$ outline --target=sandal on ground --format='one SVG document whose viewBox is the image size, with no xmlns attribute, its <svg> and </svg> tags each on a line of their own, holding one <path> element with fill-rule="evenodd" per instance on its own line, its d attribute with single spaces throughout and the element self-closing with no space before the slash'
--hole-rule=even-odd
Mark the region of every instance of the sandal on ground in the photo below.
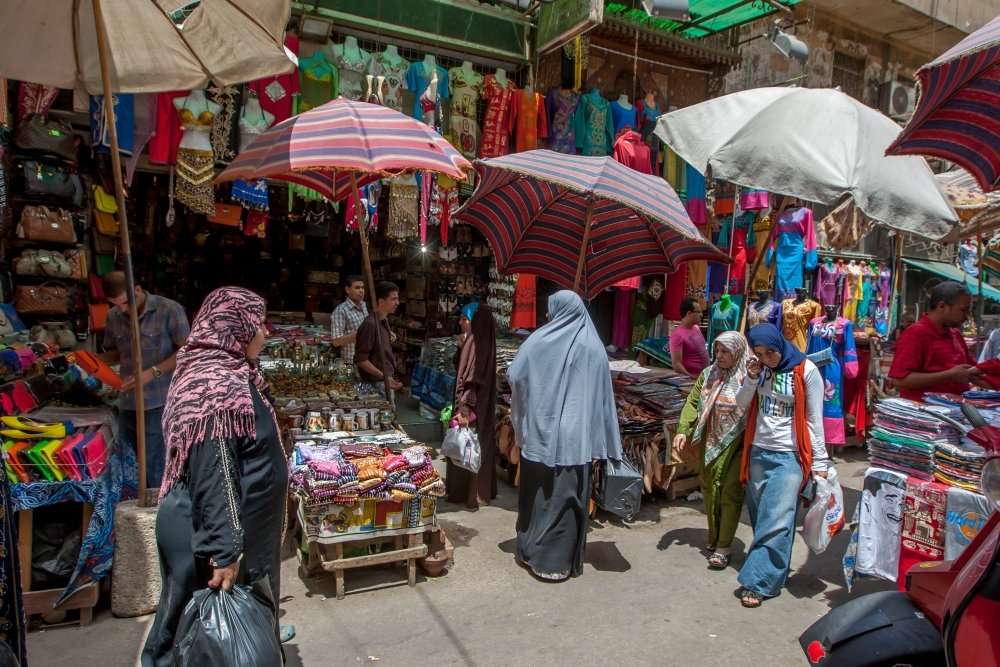
<svg viewBox="0 0 1000 667">
<path fill-rule="evenodd" d="M 708 556 L 708 565 L 710 569 L 714 569 L 721 570 L 727 568 L 731 560 L 731 553 L 724 554 L 716 552 Z"/>
<path fill-rule="evenodd" d="M 762 605 L 764 598 L 762 595 L 745 588 L 740 591 L 740 598 L 742 606 L 746 608 L 757 608 Z"/>
<path fill-rule="evenodd" d="M 571 572 L 567 571 L 552 573 L 541 572 L 534 568 L 531 568 L 532 573 L 537 577 L 546 581 L 550 581 L 557 582 L 565 580 L 569 578 Z"/>
<path fill-rule="evenodd" d="M 289 641 L 295 637 L 296 633 L 295 626 L 291 625 L 279 625 L 279 639 L 280 643 L 285 643 Z"/>
</svg>

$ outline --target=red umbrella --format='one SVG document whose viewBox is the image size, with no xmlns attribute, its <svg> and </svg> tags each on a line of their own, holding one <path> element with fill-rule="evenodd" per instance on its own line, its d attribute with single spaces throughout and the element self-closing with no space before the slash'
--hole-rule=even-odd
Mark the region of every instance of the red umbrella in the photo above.
<svg viewBox="0 0 1000 667">
<path fill-rule="evenodd" d="M 358 187 L 387 176 L 393 177 L 420 171 L 440 173 L 462 181 L 473 166 L 439 134 L 427 125 L 392 109 L 362 102 L 353 102 L 342 97 L 286 120 L 265 131 L 217 177 L 216 182 L 236 180 L 273 179 L 296 183 L 313 189 L 330 199 L 338 200 L 353 194 L 356 201 L 360 201 Z M 373 310 L 376 302 L 366 231 L 363 224 L 359 224 L 365 275 L 368 283 Z M 377 339 L 380 327 L 375 327 Z M 386 381 L 386 396 L 390 390 Z"/>
<path fill-rule="evenodd" d="M 971 172 L 986 193 L 1000 188 L 1000 16 L 967 37 L 943 55 L 917 71 L 919 97 L 918 104 L 908 124 L 886 151 L 886 155 L 930 155 L 954 162 Z"/>
<path fill-rule="evenodd" d="M 572 156 L 545 150 L 537 150 L 475 162 L 479 180 L 478 188 L 457 217 L 485 233 L 494 251 L 501 273 L 524 273 L 542 276 L 591 298 L 614 283 L 628 277 L 671 272 L 682 262 L 699 259 L 726 262 L 731 260 L 708 241 L 690 219 L 680 199 L 667 182 L 658 177 L 642 174 L 609 158 Z"/>
</svg>

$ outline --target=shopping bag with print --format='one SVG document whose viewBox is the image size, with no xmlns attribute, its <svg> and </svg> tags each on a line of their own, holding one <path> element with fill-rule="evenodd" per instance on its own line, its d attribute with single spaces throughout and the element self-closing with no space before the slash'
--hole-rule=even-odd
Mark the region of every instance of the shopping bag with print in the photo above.
<svg viewBox="0 0 1000 667">
<path fill-rule="evenodd" d="M 815 553 L 821 553 L 827 548 L 832 538 L 845 526 L 845 518 L 843 494 L 835 469 L 831 467 L 828 471 L 826 478 L 816 477 L 816 490 L 803 523 L 802 535 L 808 547 Z"/>
</svg>

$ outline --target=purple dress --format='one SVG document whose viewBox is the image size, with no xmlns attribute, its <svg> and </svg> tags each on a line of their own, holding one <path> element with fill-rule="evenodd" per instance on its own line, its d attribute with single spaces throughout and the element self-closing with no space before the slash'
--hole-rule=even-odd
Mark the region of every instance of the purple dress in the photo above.
<svg viewBox="0 0 1000 667">
<path fill-rule="evenodd" d="M 831 268 L 824 262 L 819 265 L 814 297 L 821 305 L 833 305 L 837 304 L 836 295 L 837 297 L 837 281 L 839 272 L 835 266 Z"/>
<path fill-rule="evenodd" d="M 559 88 L 553 88 L 547 94 L 545 103 L 548 125 L 548 148 L 553 151 L 569 154 L 576 154 L 575 117 L 580 98 L 577 93 L 568 90 L 565 95 Z"/>
</svg>

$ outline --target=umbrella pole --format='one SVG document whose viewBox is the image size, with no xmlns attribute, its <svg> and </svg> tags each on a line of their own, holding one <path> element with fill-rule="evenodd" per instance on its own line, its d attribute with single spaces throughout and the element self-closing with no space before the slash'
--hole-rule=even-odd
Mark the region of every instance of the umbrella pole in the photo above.
<svg viewBox="0 0 1000 667">
<path fill-rule="evenodd" d="M 746 306 L 740 314 L 740 320 L 739 333 L 745 333 L 747 317 L 749 309 L 749 286 L 759 270 L 763 262 L 767 252 L 767 247 L 772 244 L 778 233 L 778 224 L 781 217 L 791 201 L 791 197 L 787 195 L 783 197 L 779 210 L 773 219 L 773 224 L 769 240 L 765 247 L 756 249 L 757 255 L 750 273 L 746 275 L 744 291 L 747 297 L 747 301 Z M 748 233 L 752 233 L 751 229 Z"/>
<path fill-rule="evenodd" d="M 738 206 L 740 194 L 740 187 L 736 186 L 734 208 L 731 218 L 731 223 L 729 231 L 728 253 L 730 261 L 726 269 L 726 276 L 723 294 L 729 294 L 729 287 L 732 274 L 732 265 L 733 249 L 735 237 L 736 211 Z M 749 303 L 749 295 L 747 295 L 747 302 L 747 307 Z M 746 276 L 743 281 L 746 282 Z M 753 233 L 751 228 L 750 233 Z"/>
<path fill-rule="evenodd" d="M 132 355 L 135 365 L 135 385 L 136 441 L 138 468 L 138 506 L 148 507 L 146 471 L 144 397 L 141 375 L 142 370 L 141 342 L 136 305 L 135 284 L 120 157 L 110 75 L 110 67 L 104 19 L 100 0 L 92 0 L 95 22 L 96 34 L 109 138 L 122 247 L 127 299 L 132 337 Z"/>
<path fill-rule="evenodd" d="M 591 231 L 593 211 L 596 201 L 592 198 L 589 202 L 585 220 L 583 240 L 581 246 L 573 289 L 573 291 L 578 292 L 582 278 L 586 255 L 587 248 Z"/>
<path fill-rule="evenodd" d="M 355 203 L 355 213 L 358 223 L 358 228 L 362 251 L 364 273 L 368 286 L 372 308 L 372 313 L 375 318 L 375 331 L 376 347 L 382 360 L 381 369 L 383 376 L 384 392 L 386 400 L 391 402 L 391 392 L 386 371 L 385 356 L 382 350 L 380 325 L 377 312 L 377 300 L 369 252 L 367 233 L 365 227 L 365 222 L 361 214 L 361 205 L 360 192 L 357 182 L 356 173 L 352 171 L 350 176 L 351 182 L 351 190 Z"/>
<path fill-rule="evenodd" d="M 888 333 L 890 336 L 900 319 L 899 309 L 905 308 L 905 304 L 901 298 L 902 280 L 902 263 L 904 243 L 904 237 L 903 232 L 897 230 L 896 249 L 896 257 L 893 278 L 894 287 L 890 307 L 888 327 Z"/>
<path fill-rule="evenodd" d="M 976 319 L 977 360 L 982 349 L 978 344 L 982 334 L 985 300 L 982 290 L 983 284 L 983 271 L 981 266 L 984 255 L 984 251 L 982 227 L 982 220 L 977 221 L 977 255 L 978 259 L 977 263 L 978 273 L 978 299 Z M 985 339 L 982 343 L 985 344 Z"/>
</svg>

